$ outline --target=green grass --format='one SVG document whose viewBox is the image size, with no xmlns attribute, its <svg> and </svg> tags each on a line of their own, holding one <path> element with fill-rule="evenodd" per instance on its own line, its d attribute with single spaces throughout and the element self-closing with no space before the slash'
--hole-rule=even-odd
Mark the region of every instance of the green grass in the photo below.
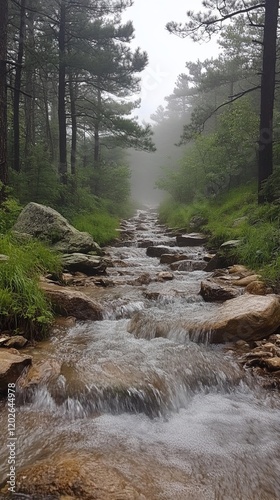
<svg viewBox="0 0 280 500">
<path fill-rule="evenodd" d="M 23 243 L 18 241 L 12 236 L 8 234 L 0 237 L 0 253 L 8 256 L 9 260 L 0 260 L 0 326 L 1 330 L 11 330 L 23 332 L 26 337 L 31 338 L 37 338 L 45 336 L 53 318 L 51 307 L 39 287 L 38 283 L 40 275 L 49 272 L 57 273 L 61 271 L 61 265 L 59 257 L 38 241 L 32 240 Z"/>
<path fill-rule="evenodd" d="M 171 227 L 190 229 L 190 223 L 193 216 L 198 215 L 207 220 L 205 224 L 201 229 L 209 235 L 209 246 L 217 248 L 225 241 L 233 239 L 242 239 L 242 244 L 234 250 L 235 256 L 239 263 L 259 272 L 266 281 L 276 289 L 280 290 L 280 204 L 273 204 L 257 205 L 256 186 L 248 185 L 232 190 L 227 194 L 215 200 L 206 200 L 186 206 L 167 202 L 160 207 L 160 220 Z"/>
<path fill-rule="evenodd" d="M 105 212 L 97 211 L 89 214 L 87 213 L 75 215 L 71 222 L 78 230 L 88 232 L 99 245 L 104 245 L 115 239 L 117 235 L 116 230 L 119 226 L 119 220 Z"/>
</svg>

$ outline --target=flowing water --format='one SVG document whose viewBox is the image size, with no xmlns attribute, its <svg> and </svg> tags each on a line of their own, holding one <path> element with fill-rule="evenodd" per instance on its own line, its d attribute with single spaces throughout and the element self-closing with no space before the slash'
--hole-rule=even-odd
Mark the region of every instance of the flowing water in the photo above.
<svg viewBox="0 0 280 500">
<path fill-rule="evenodd" d="M 86 293 L 104 305 L 104 319 L 98 322 L 80 322 L 66 329 L 56 328 L 51 339 L 29 350 L 35 361 L 52 360 L 61 366 L 59 374 L 37 389 L 18 394 L 17 423 L 17 467 L 28 466 L 45 459 L 74 453 L 76 460 L 86 460 L 89 470 L 98 462 L 119 471 L 124 479 L 135 488 L 139 496 L 111 495 L 108 499 L 140 498 L 150 500 L 280 500 L 280 402 L 277 394 L 268 394 L 243 373 L 231 357 L 218 348 L 192 342 L 188 337 L 187 321 L 201 325 L 206 318 L 219 313 L 217 304 L 205 304 L 198 294 L 201 280 L 206 274 L 202 271 L 192 271 L 174 272 L 174 280 L 160 282 L 158 273 L 170 270 L 168 266 L 159 264 L 159 259 L 146 257 L 145 241 L 153 241 L 154 245 L 164 245 L 174 249 L 175 240 L 156 224 L 156 214 L 139 211 L 135 217 L 124 224 L 123 229 L 128 238 L 122 245 L 106 249 L 115 266 L 108 268 L 108 278 L 115 286 L 83 288 Z M 1 473 L 0 483 L 5 480 L 7 472 L 7 448 L 6 444 L 7 408 L 3 403 L 0 412 L 1 435 L 0 448 Z M 190 261 L 203 261 L 203 248 L 180 249 L 187 253 Z"/>
</svg>

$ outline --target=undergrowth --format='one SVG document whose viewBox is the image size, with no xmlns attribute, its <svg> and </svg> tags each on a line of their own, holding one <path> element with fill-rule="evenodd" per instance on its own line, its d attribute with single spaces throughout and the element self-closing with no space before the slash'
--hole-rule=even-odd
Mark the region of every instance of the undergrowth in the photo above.
<svg viewBox="0 0 280 500">
<path fill-rule="evenodd" d="M 183 228 L 187 231 L 193 230 L 192 221 L 194 217 L 200 217 L 204 222 L 199 229 L 209 235 L 209 246 L 218 249 L 221 244 L 227 240 L 240 239 L 242 243 L 234 250 L 235 256 L 239 263 L 259 272 L 266 281 L 276 289 L 280 290 L 280 206 L 278 202 L 257 206 L 256 186 L 252 185 L 247 185 L 240 188 L 234 189 L 225 195 L 213 200 L 202 200 L 189 205 L 181 205 L 170 202 L 164 202 L 160 208 L 160 220 L 172 228 Z"/>
<path fill-rule="evenodd" d="M 1 330 L 12 330 L 16 332 L 23 332 L 27 338 L 37 338 L 45 336 L 48 330 L 53 317 L 50 304 L 39 287 L 39 276 L 47 272 L 59 273 L 61 270 L 61 265 L 59 257 L 41 243 L 34 240 L 24 242 L 19 242 L 12 236 L 7 234 L 0 236 L 0 252 L 2 256 L 0 259 L 0 302 L 1 306 L 0 325 Z"/>
<path fill-rule="evenodd" d="M 81 231 L 88 232 L 99 245 L 104 245 L 115 239 L 117 234 L 116 231 L 119 225 L 119 220 L 106 212 L 96 211 L 92 213 L 81 213 L 74 216 L 71 221 L 76 228 Z"/>
</svg>

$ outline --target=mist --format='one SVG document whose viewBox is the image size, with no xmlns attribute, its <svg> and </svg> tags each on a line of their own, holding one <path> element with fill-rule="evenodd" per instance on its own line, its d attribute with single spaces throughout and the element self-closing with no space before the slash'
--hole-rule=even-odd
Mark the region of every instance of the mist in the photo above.
<svg viewBox="0 0 280 500">
<path fill-rule="evenodd" d="M 175 118 L 172 122 L 165 120 L 159 123 L 153 123 L 153 128 L 154 134 L 153 139 L 157 150 L 153 153 L 141 151 L 129 150 L 128 159 L 132 174 L 131 179 L 132 198 L 136 203 L 151 206 L 158 206 L 161 201 L 167 196 L 161 189 L 157 188 L 156 184 L 164 173 L 165 169 L 175 169 L 182 154 L 184 147 L 175 146 L 179 141 L 182 130 L 182 121 Z"/>
</svg>

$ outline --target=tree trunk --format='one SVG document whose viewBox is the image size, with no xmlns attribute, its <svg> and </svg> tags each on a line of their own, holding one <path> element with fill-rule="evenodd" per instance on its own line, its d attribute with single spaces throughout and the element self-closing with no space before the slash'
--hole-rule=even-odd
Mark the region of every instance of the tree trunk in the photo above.
<svg viewBox="0 0 280 500">
<path fill-rule="evenodd" d="M 54 157 L 54 149 L 53 140 L 50 121 L 49 101 L 49 90 L 48 86 L 49 80 L 49 76 L 47 72 L 45 71 L 40 70 L 40 76 L 42 91 L 43 100 L 45 113 L 45 133 L 48 150 L 49 151 L 51 160 L 53 161 Z"/>
<path fill-rule="evenodd" d="M 100 84 L 100 80 L 98 77 L 97 85 L 98 83 L 97 98 L 97 112 L 94 127 L 94 164 L 95 174 L 94 193 L 96 196 L 100 196 L 100 173 L 98 172 L 99 168 L 100 156 L 100 124 L 101 100 L 101 90 L 99 86 Z"/>
<path fill-rule="evenodd" d="M 70 95 L 71 117 L 72 132 L 71 141 L 71 174 L 74 175 L 76 174 L 76 160 L 77 138 L 77 127 L 76 104 L 76 90 L 74 87 L 72 70 L 70 70 L 69 75 L 69 89 Z"/>
<path fill-rule="evenodd" d="M 8 0 L 0 0 L 0 76 L 0 180 L 2 184 L 0 187 L 0 202 L 3 201 L 4 195 L 4 188 L 7 183 L 7 107 L 7 93 L 6 78 L 7 40 L 8 9 Z"/>
<path fill-rule="evenodd" d="M 100 157 L 100 138 L 99 134 L 100 122 L 101 108 L 102 104 L 101 93 L 100 84 L 100 80 L 98 77 L 97 86 L 98 84 L 97 97 L 97 112 L 95 121 L 94 132 L 94 164 L 95 168 L 98 168 L 98 165 Z"/>
<path fill-rule="evenodd" d="M 26 48 L 25 69 L 26 86 L 25 87 L 26 93 L 32 96 L 32 97 L 25 96 L 25 158 L 28 158 L 31 150 L 35 143 L 35 79 L 34 62 L 31 60 L 35 50 L 35 41 L 34 30 L 35 14 L 33 10 L 34 6 L 32 0 L 30 0 L 28 5 L 31 9 L 28 14 L 27 21 Z"/>
<path fill-rule="evenodd" d="M 274 104 L 275 82 L 276 57 L 277 37 L 277 28 L 278 16 L 279 0 L 266 0 L 265 18 L 265 22 L 263 44 L 263 65 L 261 87 L 261 101 L 260 124 L 259 151 L 258 180 L 258 200 L 260 204 L 265 201 L 261 193 L 262 183 L 273 173 L 273 112 Z"/>
<path fill-rule="evenodd" d="M 66 115 L 66 106 L 65 102 L 66 86 L 65 78 L 66 74 L 66 65 L 65 61 L 66 51 L 66 9 L 65 0 L 61 0 L 60 15 L 59 38 L 59 75 L 58 98 L 58 109 L 59 131 L 59 171 L 60 179 L 62 184 L 67 184 L 67 138 Z"/>
<path fill-rule="evenodd" d="M 20 95 L 21 85 L 22 65 L 24 48 L 25 28 L 25 17 L 26 13 L 25 4 L 25 0 L 21 0 L 20 13 L 19 39 L 17 61 L 15 76 L 14 102 L 13 111 L 13 117 L 14 139 L 14 150 L 13 167 L 15 171 L 19 172 L 20 170 L 20 108 Z"/>
</svg>

